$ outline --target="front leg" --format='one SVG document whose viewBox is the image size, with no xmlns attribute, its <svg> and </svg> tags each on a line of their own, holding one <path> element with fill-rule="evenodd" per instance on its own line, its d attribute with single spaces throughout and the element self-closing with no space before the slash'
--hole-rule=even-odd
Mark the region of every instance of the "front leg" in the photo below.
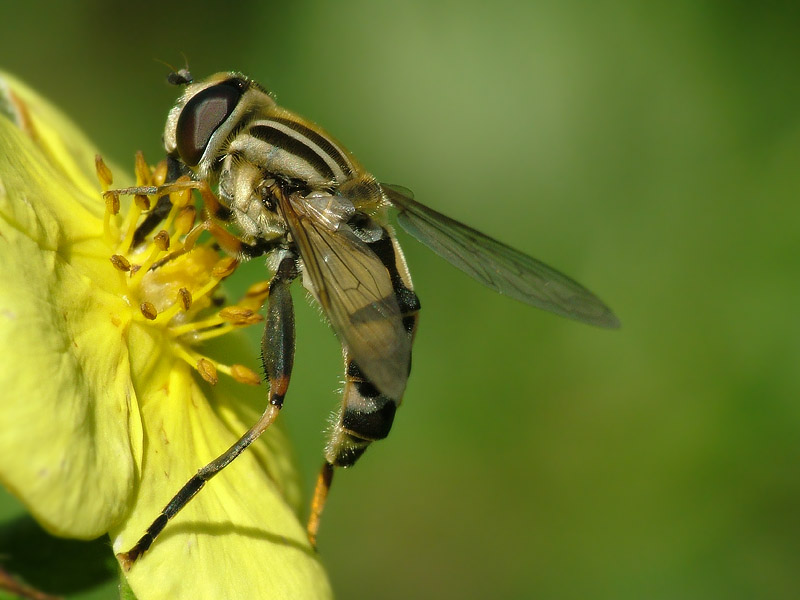
<svg viewBox="0 0 800 600">
<path fill-rule="evenodd" d="M 132 242 L 133 247 L 137 246 L 144 241 L 145 237 L 151 233 L 168 215 L 172 206 L 168 195 L 160 195 L 155 205 L 135 231 Z M 190 174 L 185 165 L 173 157 L 168 156 L 166 160 L 167 170 L 165 182 L 170 183 L 177 181 L 181 176 Z"/>
<path fill-rule="evenodd" d="M 159 186 L 142 186 L 110 190 L 105 195 L 138 195 L 159 196 L 158 202 L 134 233 L 133 245 L 140 243 L 169 213 L 172 207 L 168 194 L 189 190 L 198 190 L 203 198 L 203 203 L 209 217 L 197 227 L 207 231 L 214 237 L 224 251 L 240 260 L 245 261 L 269 253 L 282 245 L 283 241 L 281 237 L 269 239 L 259 238 L 251 243 L 232 233 L 219 224 L 234 222 L 233 213 L 229 208 L 222 204 L 206 182 L 182 178 Z"/>
<path fill-rule="evenodd" d="M 282 237 L 278 237 L 270 239 L 259 238 L 253 243 L 245 242 L 242 238 L 235 235 L 212 220 L 208 219 L 199 226 L 208 231 L 216 240 L 224 251 L 242 261 L 245 261 L 268 253 L 278 248 L 284 243 Z"/>
</svg>

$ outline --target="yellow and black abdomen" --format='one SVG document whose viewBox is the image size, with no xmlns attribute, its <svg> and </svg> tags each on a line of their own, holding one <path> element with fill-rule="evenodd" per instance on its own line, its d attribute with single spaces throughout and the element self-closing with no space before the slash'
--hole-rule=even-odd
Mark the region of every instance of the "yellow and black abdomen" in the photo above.
<svg viewBox="0 0 800 600">
<path fill-rule="evenodd" d="M 382 393 L 362 372 L 358 365 L 345 350 L 345 384 L 341 409 L 326 448 L 326 461 L 334 466 L 348 467 L 354 464 L 372 442 L 387 437 L 390 432 L 396 410 L 403 398 L 393 398 Z M 379 226 L 380 238 L 364 242 L 378 256 L 390 275 L 394 294 L 401 312 L 403 326 L 410 342 L 414 340 L 420 304 L 413 288 L 404 257 L 391 229 L 387 226 L 381 227 L 363 213 L 359 213 L 349 224 L 356 235 L 368 230 L 374 231 Z M 411 346 L 409 342 L 409 356 Z"/>
</svg>

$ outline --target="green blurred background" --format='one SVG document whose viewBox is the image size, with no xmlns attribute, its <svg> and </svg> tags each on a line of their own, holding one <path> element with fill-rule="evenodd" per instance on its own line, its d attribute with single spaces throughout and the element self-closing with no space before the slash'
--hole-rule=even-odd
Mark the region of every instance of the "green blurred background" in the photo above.
<svg viewBox="0 0 800 600">
<path fill-rule="evenodd" d="M 603 0 L 596 2 L 282 2 L 113 3 L 94 1 L 58 4 L 36 0 L 0 10 L 0 64 L 58 102 L 117 164 L 130 165 L 136 149 L 157 160 L 164 117 L 176 94 L 157 59 L 182 66 L 184 52 L 196 77 L 227 69 L 243 70 L 273 90 L 282 104 L 318 122 L 344 142 L 379 179 L 409 186 L 421 201 L 523 249 L 578 279 L 612 305 L 624 324 L 619 332 L 602 331 L 544 314 L 487 291 L 401 233 L 423 308 L 410 385 L 390 439 L 371 448 L 355 469 L 338 474 L 321 533 L 320 550 L 340 598 L 491 598 L 618 599 L 797 598 L 800 594 L 800 318 L 800 175 L 800 4 L 682 0 L 666 3 Z M 296 371 L 284 416 L 294 437 L 309 494 L 320 459 L 327 416 L 335 408 L 341 369 L 338 345 L 312 308 L 299 301 Z M 250 264 L 244 279 L 264 277 L 261 264 Z M 92 597 L 112 597 L 112 583 Z"/>
</svg>

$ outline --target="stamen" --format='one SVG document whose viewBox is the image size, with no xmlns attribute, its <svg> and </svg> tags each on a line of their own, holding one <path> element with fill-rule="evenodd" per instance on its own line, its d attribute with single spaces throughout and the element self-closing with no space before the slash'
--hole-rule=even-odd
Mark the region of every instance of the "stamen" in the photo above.
<svg viewBox="0 0 800 600">
<path fill-rule="evenodd" d="M 219 324 L 211 328 L 203 330 L 198 330 L 192 337 L 193 340 L 197 342 L 204 342 L 224 335 L 238 328 L 231 324 Z"/>
<path fill-rule="evenodd" d="M 164 245 L 168 248 L 170 244 L 170 239 L 167 232 L 163 230 L 161 230 L 154 239 L 153 245 L 149 254 L 142 264 L 138 267 L 137 274 L 139 278 L 149 270 L 159 257 L 165 250 Z M 156 242 L 156 238 L 160 238 L 158 242 Z"/>
<path fill-rule="evenodd" d="M 121 255 L 115 254 L 110 257 L 110 260 L 115 268 L 121 271 L 125 272 L 129 272 L 131 269 L 131 265 L 127 258 Z"/>
<path fill-rule="evenodd" d="M 196 369 L 202 378 L 212 385 L 216 385 L 219 380 L 218 372 L 221 372 L 232 377 L 237 381 L 251 385 L 260 385 L 260 379 L 257 374 L 248 368 L 242 365 L 236 364 L 229 366 L 210 359 L 195 352 L 189 350 L 180 344 L 176 344 L 175 347 L 176 354 L 189 365 Z"/>
<path fill-rule="evenodd" d="M 183 287 L 178 290 L 179 301 L 184 311 L 188 311 L 192 304 L 192 296 L 188 289 Z"/>
<path fill-rule="evenodd" d="M 173 242 L 177 241 L 180 237 L 185 236 L 192 230 L 196 219 L 197 211 L 193 206 L 187 206 L 180 209 L 175 219 L 174 225 L 175 231 L 172 237 Z"/>
<path fill-rule="evenodd" d="M 142 314 L 146 319 L 151 320 L 156 320 L 158 313 L 155 307 L 152 303 L 145 301 L 140 304 L 140 310 Z"/>
<path fill-rule="evenodd" d="M 136 194 L 134 197 L 134 201 L 139 208 L 143 212 L 150 210 L 151 206 L 151 202 L 147 196 L 142 194 Z"/>
<path fill-rule="evenodd" d="M 120 251 L 127 253 L 130 249 L 133 239 L 135 231 L 138 225 L 139 218 L 146 206 L 149 208 L 149 201 L 146 196 L 140 194 L 136 194 L 125 218 L 121 229 L 125 232 L 125 236 L 119 246 Z"/>
<path fill-rule="evenodd" d="M 197 290 L 193 294 L 194 298 L 201 298 L 211 293 L 220 283 L 221 279 L 214 274 L 212 268 L 212 277 L 202 286 Z"/>
<path fill-rule="evenodd" d="M 247 291 L 244 297 L 236 304 L 238 306 L 256 311 L 261 308 L 269 295 L 269 291 L 270 281 L 263 281 L 252 285 Z"/>
<path fill-rule="evenodd" d="M 175 191 L 170 194 L 170 200 L 173 205 L 179 208 L 182 208 L 188 205 L 192 202 L 192 187 L 186 187 L 186 188 Z M 180 184 L 193 183 L 191 179 L 187 176 L 182 176 L 175 181 L 180 187 Z"/>
<path fill-rule="evenodd" d="M 185 287 L 178 290 L 176 301 L 167 308 L 157 315 L 160 323 L 167 323 L 171 321 L 173 317 L 183 310 L 184 311 L 188 311 L 188 309 L 191 305 L 192 301 L 191 295 Z M 187 299 L 186 295 L 188 295 L 188 307 L 187 306 Z"/>
<path fill-rule="evenodd" d="M 187 235 L 182 245 L 180 241 L 180 233 L 175 233 L 171 238 L 164 228 L 154 238 L 154 244 L 150 254 L 142 265 L 142 275 L 148 271 L 156 269 L 190 251 L 194 246 L 202 230 L 197 232 L 194 236 Z M 167 249 L 173 245 L 177 246 L 176 250 L 160 259 L 157 258 Z M 175 210 L 174 205 L 171 213 Z M 195 232 L 191 230 L 190 234 Z M 187 242 L 190 244 L 188 247 Z"/>
<path fill-rule="evenodd" d="M 120 203 L 118 195 L 112 192 L 104 194 L 105 204 L 107 213 L 115 217 L 119 212 L 120 208 Z"/>
<path fill-rule="evenodd" d="M 227 257 L 219 261 L 212 269 L 212 276 L 221 280 L 231 275 L 235 270 L 239 263 L 235 258 Z"/>
<path fill-rule="evenodd" d="M 173 221 L 177 213 L 183 207 L 179 205 L 182 200 L 179 195 L 182 192 L 173 192 L 167 195 L 171 204 L 171 208 L 162 225 L 164 229 L 169 231 L 172 227 Z"/>
<path fill-rule="evenodd" d="M 237 364 L 233 364 L 230 368 L 230 374 L 236 381 L 250 385 L 260 385 L 261 380 L 258 374 L 243 365 Z"/>
<path fill-rule="evenodd" d="M 201 358 L 197 361 L 196 368 L 202 378 L 212 385 L 216 385 L 218 382 L 217 368 L 213 362 L 206 358 Z"/>
<path fill-rule="evenodd" d="M 250 286 L 246 292 L 246 297 L 261 297 L 265 298 L 268 296 L 270 284 L 270 281 L 264 280 L 265 281 L 258 282 Z"/>
<path fill-rule="evenodd" d="M 252 285 L 238 303 L 224 308 L 212 317 L 199 321 L 173 326 L 169 329 L 176 338 L 183 335 L 192 334 L 192 339 L 199 341 L 211 339 L 225 334 L 235 329 L 262 322 L 264 317 L 257 312 L 261 308 L 269 293 L 269 281 L 263 281 Z"/>
<path fill-rule="evenodd" d="M 161 251 L 167 251 L 170 246 L 170 237 L 167 231 L 162 229 L 154 236 L 153 241 L 154 245 Z"/>
<path fill-rule="evenodd" d="M 143 153 L 141 151 L 137 151 L 135 157 L 135 171 L 137 183 L 137 186 L 147 186 L 152 184 L 152 173 L 150 168 L 145 160 Z"/>
<path fill-rule="evenodd" d="M 259 323 L 263 320 L 263 317 L 259 314 L 248 308 L 237 306 L 231 306 L 223 309 L 219 312 L 220 318 L 234 325 L 247 325 Z"/>
<path fill-rule="evenodd" d="M 153 170 L 152 175 L 152 185 L 159 186 L 163 185 L 166 179 L 168 168 L 166 160 L 161 160 L 156 166 Z"/>
<path fill-rule="evenodd" d="M 261 385 L 261 379 L 256 372 L 251 369 L 249 369 L 243 365 L 231 365 L 231 376 L 240 383 L 245 383 L 248 385 Z"/>
<path fill-rule="evenodd" d="M 112 173 L 99 154 L 95 155 L 95 163 L 97 176 L 103 192 L 107 191 L 113 182 L 113 178 Z"/>
<path fill-rule="evenodd" d="M 103 227 L 104 239 L 110 244 L 115 244 L 119 236 L 119 232 L 115 217 L 119 213 L 120 207 L 119 196 L 112 193 L 104 193 L 105 207 Z"/>
<path fill-rule="evenodd" d="M 171 347 L 175 356 L 179 357 L 197 371 L 202 378 L 213 385 L 217 383 L 220 373 L 228 375 L 238 382 L 258 386 L 262 380 L 258 373 L 241 364 L 226 365 L 215 361 L 193 350 L 192 345 L 204 340 L 220 336 L 233 330 L 264 321 L 258 311 L 269 294 L 269 282 L 260 282 L 251 286 L 237 305 L 227 307 L 201 320 L 194 320 L 195 316 L 215 305 L 213 295 L 223 280 L 234 272 L 239 263 L 234 257 L 219 257 L 219 245 L 214 241 L 198 244 L 200 236 L 209 229 L 210 220 L 197 224 L 198 211 L 194 204 L 193 190 L 200 188 L 201 195 L 210 197 L 209 202 L 218 202 L 211 191 L 185 176 L 165 186 L 168 168 L 164 160 L 151 170 L 141 153 L 137 153 L 135 161 L 137 187 L 108 191 L 112 181 L 110 170 L 98 156 L 96 166 L 106 204 L 104 232 L 112 251 L 110 261 L 120 278 L 124 296 L 149 325 L 159 327 L 173 340 Z M 158 233 L 135 249 L 131 247 L 134 235 L 143 214 L 151 209 L 153 196 L 169 194 L 171 207 Z M 120 224 L 120 198 L 122 194 L 135 196 Z M 153 274 L 155 270 L 169 265 L 169 270 Z"/>
<path fill-rule="evenodd" d="M 205 222 L 204 224 L 199 225 L 190 231 L 187 235 L 184 241 L 184 246 L 188 252 L 189 251 L 192 250 L 198 239 L 205 229 Z"/>
</svg>

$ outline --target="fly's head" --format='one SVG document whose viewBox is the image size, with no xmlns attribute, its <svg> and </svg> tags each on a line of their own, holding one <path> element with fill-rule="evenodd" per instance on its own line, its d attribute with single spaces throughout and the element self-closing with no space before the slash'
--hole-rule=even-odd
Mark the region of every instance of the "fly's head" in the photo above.
<svg viewBox="0 0 800 600">
<path fill-rule="evenodd" d="M 199 179 L 206 180 L 213 179 L 218 166 L 216 162 L 222 152 L 226 140 L 249 118 L 274 107 L 275 103 L 264 88 L 245 76 L 234 72 L 221 72 L 194 84 L 189 77 L 182 77 L 175 83 L 187 85 L 185 91 L 168 115 L 164 135 L 164 144 L 168 157 L 180 162 Z"/>
</svg>

